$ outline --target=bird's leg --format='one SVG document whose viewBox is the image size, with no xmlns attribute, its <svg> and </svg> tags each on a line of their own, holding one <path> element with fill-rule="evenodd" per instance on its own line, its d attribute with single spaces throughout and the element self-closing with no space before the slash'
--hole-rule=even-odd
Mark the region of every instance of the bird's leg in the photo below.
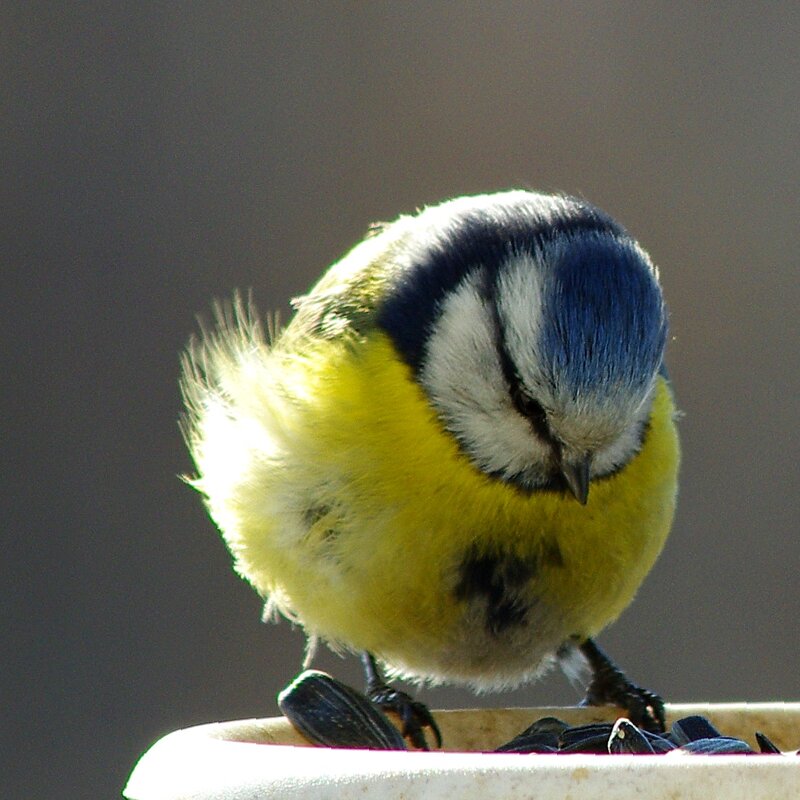
<svg viewBox="0 0 800 800">
<path fill-rule="evenodd" d="M 638 726 L 652 732 L 660 733 L 665 730 L 665 719 L 664 702 L 658 694 L 642 688 L 631 682 L 609 657 L 590 637 L 577 647 L 590 666 L 592 675 L 583 705 L 597 705 L 614 704 L 626 710 L 631 721 Z"/>
<path fill-rule="evenodd" d="M 387 684 L 373 656 L 366 651 L 361 657 L 366 677 L 366 696 L 382 710 L 395 712 L 402 720 L 402 735 L 408 738 L 413 746 L 425 750 L 429 750 L 424 733 L 424 728 L 429 727 L 434 735 L 437 747 L 441 748 L 442 740 L 439 729 L 432 715 L 425 705 L 413 699 L 410 695 Z"/>
</svg>

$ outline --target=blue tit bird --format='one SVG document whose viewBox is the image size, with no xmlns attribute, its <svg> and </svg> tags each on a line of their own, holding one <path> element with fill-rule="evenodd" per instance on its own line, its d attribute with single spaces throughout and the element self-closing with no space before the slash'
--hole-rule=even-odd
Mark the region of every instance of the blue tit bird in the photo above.
<svg viewBox="0 0 800 800">
<path fill-rule="evenodd" d="M 187 408 L 182 427 L 198 472 L 193 479 L 232 554 L 236 569 L 266 601 L 266 608 L 302 625 L 311 641 L 364 655 L 368 697 L 401 713 L 411 742 L 424 746 L 424 726 L 436 727 L 425 707 L 386 683 L 385 676 L 498 691 L 533 680 L 555 663 L 589 665 L 588 702 L 621 704 L 639 724 L 663 727 L 663 704 L 658 696 L 629 682 L 593 640 L 628 605 L 662 549 L 674 516 L 679 458 L 673 395 L 664 367 L 667 317 L 657 270 L 639 244 L 609 216 L 582 199 L 517 190 L 450 200 L 376 228 L 294 303 L 296 313 L 284 329 L 267 335 L 253 307 L 239 298 L 217 311 L 217 326 L 192 342 L 184 361 L 182 386 Z"/>
</svg>

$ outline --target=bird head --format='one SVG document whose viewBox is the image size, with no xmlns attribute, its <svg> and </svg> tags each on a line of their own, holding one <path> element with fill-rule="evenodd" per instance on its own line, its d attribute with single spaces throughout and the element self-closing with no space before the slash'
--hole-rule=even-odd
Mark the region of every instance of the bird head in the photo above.
<svg viewBox="0 0 800 800">
<path fill-rule="evenodd" d="M 662 365 L 667 329 L 666 313 L 656 270 L 645 251 L 612 219 L 582 200 L 524 192 L 511 192 L 454 200 L 422 212 L 408 229 L 402 252 L 402 276 L 383 305 L 379 320 L 413 369 L 440 421 L 480 471 L 526 490 L 547 489 L 567 491 L 583 504 L 587 502 L 591 480 L 617 471 L 637 453 L 646 428 L 656 378 Z"/>
</svg>

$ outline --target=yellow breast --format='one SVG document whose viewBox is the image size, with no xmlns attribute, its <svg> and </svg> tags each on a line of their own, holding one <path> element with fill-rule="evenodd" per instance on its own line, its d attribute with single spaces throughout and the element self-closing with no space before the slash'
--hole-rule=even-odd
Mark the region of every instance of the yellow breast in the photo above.
<svg viewBox="0 0 800 800">
<path fill-rule="evenodd" d="M 375 334 L 350 347 L 340 341 L 317 343 L 300 358 L 288 358 L 273 372 L 270 399 L 250 404 L 258 433 L 247 446 L 247 466 L 222 499 L 208 501 L 235 555 L 239 571 L 286 614 L 300 620 L 308 631 L 355 650 L 368 650 L 388 660 L 402 673 L 488 685 L 512 683 L 535 671 L 538 661 L 571 635 L 594 635 L 624 610 L 663 547 L 674 513 L 679 452 L 670 385 L 660 377 L 642 450 L 618 474 L 592 482 L 587 506 L 559 492 L 526 493 L 479 473 L 445 431 L 386 336 Z"/>
</svg>

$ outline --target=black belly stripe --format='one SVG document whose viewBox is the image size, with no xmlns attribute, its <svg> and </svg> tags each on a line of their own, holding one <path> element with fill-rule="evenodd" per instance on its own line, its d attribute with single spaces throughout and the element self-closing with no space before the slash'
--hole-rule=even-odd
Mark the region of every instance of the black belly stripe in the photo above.
<svg viewBox="0 0 800 800">
<path fill-rule="evenodd" d="M 498 635 L 512 627 L 525 624 L 531 603 L 527 588 L 538 572 L 539 560 L 534 557 L 521 558 L 510 553 L 499 551 L 482 551 L 473 546 L 465 555 L 459 567 L 459 578 L 454 591 L 456 599 L 467 602 L 482 602 L 485 606 L 485 625 L 493 635 Z"/>
</svg>

